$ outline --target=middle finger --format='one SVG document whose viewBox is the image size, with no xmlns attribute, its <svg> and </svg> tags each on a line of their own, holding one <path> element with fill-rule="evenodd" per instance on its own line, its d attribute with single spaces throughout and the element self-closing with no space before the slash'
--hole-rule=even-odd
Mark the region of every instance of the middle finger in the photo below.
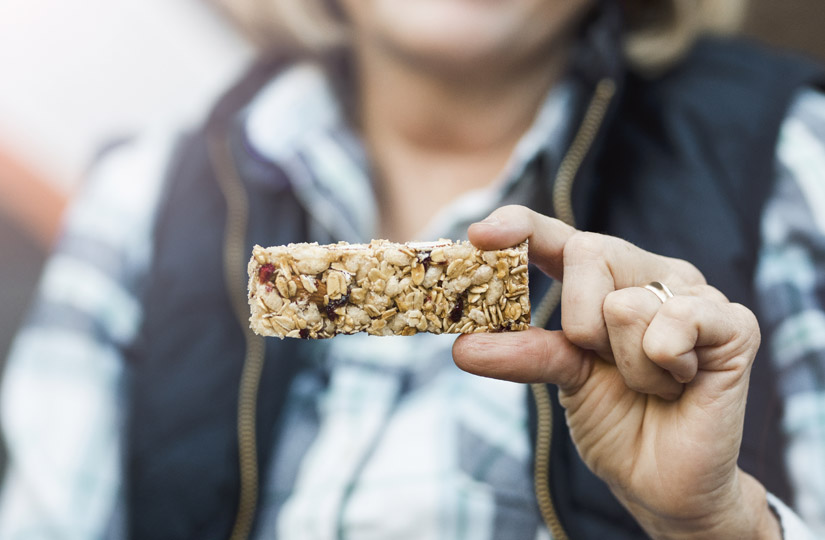
<svg viewBox="0 0 825 540">
<path fill-rule="evenodd" d="M 612 354 L 617 368 L 627 386 L 634 391 L 647 394 L 654 394 L 669 400 L 675 399 L 681 394 L 683 387 L 672 374 L 653 362 L 645 355 L 643 345 L 645 332 L 662 304 L 660 300 L 651 292 L 639 287 L 631 287 L 609 293 L 605 298 L 603 311 Z"/>
</svg>

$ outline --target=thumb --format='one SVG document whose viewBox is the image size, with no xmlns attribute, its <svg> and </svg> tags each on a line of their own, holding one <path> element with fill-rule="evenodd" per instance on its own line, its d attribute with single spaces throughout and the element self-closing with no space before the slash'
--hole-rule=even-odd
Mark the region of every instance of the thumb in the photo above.
<svg viewBox="0 0 825 540">
<path fill-rule="evenodd" d="M 567 393 L 575 393 L 586 381 L 591 371 L 594 359 L 592 355 L 572 344 L 561 331 L 550 331 L 532 327 L 525 331 L 517 332 L 468 334 L 458 337 L 453 346 L 453 358 L 458 367 L 473 374 L 521 383 L 554 383 Z"/>
</svg>

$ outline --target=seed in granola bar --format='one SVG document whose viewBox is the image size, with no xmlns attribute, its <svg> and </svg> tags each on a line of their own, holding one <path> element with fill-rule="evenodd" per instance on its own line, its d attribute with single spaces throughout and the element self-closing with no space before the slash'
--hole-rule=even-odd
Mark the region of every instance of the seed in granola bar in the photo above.
<svg viewBox="0 0 825 540">
<path fill-rule="evenodd" d="M 399 249 L 394 249 L 390 248 L 385 250 L 384 255 L 384 260 L 394 265 L 402 267 L 410 265 L 412 261 L 412 257 L 406 252 Z"/>
<path fill-rule="evenodd" d="M 353 305 L 348 305 L 346 309 L 347 309 L 347 315 L 352 321 L 352 326 L 359 326 L 359 327 L 368 325 L 371 321 L 371 315 L 365 310 Z"/>
<path fill-rule="evenodd" d="M 515 320 L 519 318 L 522 313 L 522 309 L 520 304 L 516 302 L 508 302 L 504 310 L 504 314 L 505 318 L 511 320 Z"/>
<path fill-rule="evenodd" d="M 400 293 L 402 289 L 400 288 L 398 279 L 396 276 L 392 276 L 387 282 L 384 291 L 387 296 L 391 298 L 395 296 Z"/>
<path fill-rule="evenodd" d="M 487 290 L 485 300 L 487 304 L 492 305 L 499 301 L 502 296 L 504 292 L 504 284 L 499 281 L 491 281 Z"/>
<path fill-rule="evenodd" d="M 372 268 L 368 271 L 367 276 L 370 282 L 375 282 L 384 279 L 384 276 L 381 271 L 377 268 Z"/>
<path fill-rule="evenodd" d="M 302 285 L 305 290 L 310 293 L 313 293 L 317 291 L 317 287 L 313 279 L 305 275 L 300 275 L 299 279 L 300 279 Z"/>
<path fill-rule="evenodd" d="M 481 254 L 482 260 L 488 265 L 492 267 L 495 266 L 498 259 L 496 252 L 492 251 L 486 251 Z"/>
<path fill-rule="evenodd" d="M 476 286 L 480 285 L 485 284 L 490 281 L 495 273 L 492 267 L 486 265 L 482 265 L 477 269 L 476 269 L 472 277 L 472 284 Z"/>
<path fill-rule="evenodd" d="M 447 278 L 453 278 L 464 271 L 465 266 L 464 264 L 464 260 L 460 258 L 454 260 L 448 265 L 447 270 Z"/>
<path fill-rule="evenodd" d="M 424 279 L 426 270 L 423 265 L 419 264 L 412 268 L 411 273 L 412 280 L 413 284 L 417 286 L 421 285 Z"/>
<path fill-rule="evenodd" d="M 293 255 L 295 262 L 296 273 L 303 274 L 318 274 L 325 271 L 328 267 L 330 262 L 330 253 L 323 247 L 316 245 L 304 245 L 294 248 L 295 252 Z"/>
<path fill-rule="evenodd" d="M 479 325 L 484 325 L 488 322 L 483 312 L 476 308 L 470 310 L 468 317 Z"/>
<path fill-rule="evenodd" d="M 350 297 L 352 301 L 359 304 L 363 302 L 367 295 L 367 290 L 362 288 L 357 287 L 353 287 L 350 291 Z"/>
<path fill-rule="evenodd" d="M 457 244 L 452 244 L 450 251 L 450 256 L 453 260 L 458 259 L 462 259 L 466 261 L 473 253 L 475 249 L 471 244 L 465 243 L 461 243 Z"/>
<path fill-rule="evenodd" d="M 371 329 L 374 331 L 379 331 L 383 330 L 386 326 L 387 325 L 386 320 L 381 319 L 377 319 L 371 322 Z"/>
<path fill-rule="evenodd" d="M 522 273 L 526 273 L 528 270 L 526 263 L 515 268 L 511 271 L 511 275 L 517 275 Z M 517 260 L 517 262 L 521 262 L 519 261 Z"/>
<path fill-rule="evenodd" d="M 293 273 L 290 269 L 289 265 L 285 263 L 286 262 L 282 260 L 279 264 L 279 268 L 287 280 L 291 279 Z"/>
<path fill-rule="evenodd" d="M 286 279 L 282 275 L 278 275 L 275 280 L 275 285 L 278 291 L 282 297 L 286 298 L 290 297 L 288 285 Z"/>
<path fill-rule="evenodd" d="M 507 275 L 508 271 L 508 265 L 506 260 L 502 259 L 496 263 L 497 272 L 496 277 L 502 280 Z"/>
<path fill-rule="evenodd" d="M 441 277 L 443 272 L 443 266 L 439 266 L 435 265 L 430 267 L 426 270 L 424 278 L 422 281 L 421 286 L 426 288 L 430 288 L 434 286 L 438 281 Z"/>
<path fill-rule="evenodd" d="M 384 292 L 385 287 L 386 283 L 384 279 L 376 279 L 378 280 L 373 281 L 371 286 L 371 290 L 376 293 L 380 294 L 380 293 Z"/>
</svg>

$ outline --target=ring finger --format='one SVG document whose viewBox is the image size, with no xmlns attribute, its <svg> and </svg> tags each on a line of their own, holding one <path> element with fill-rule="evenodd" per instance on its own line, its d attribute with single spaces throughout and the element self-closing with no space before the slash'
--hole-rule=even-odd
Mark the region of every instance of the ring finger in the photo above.
<svg viewBox="0 0 825 540">
<path fill-rule="evenodd" d="M 678 380 L 689 380 L 695 372 L 691 373 L 690 363 L 677 362 L 671 366 L 667 366 L 671 371 L 653 362 L 645 355 L 643 345 L 645 332 L 663 303 L 660 299 L 649 290 L 642 287 L 628 287 L 611 293 L 606 296 L 603 306 L 603 313 L 611 348 L 616 366 L 628 387 L 637 392 L 657 395 L 667 400 L 677 399 L 684 387 Z"/>
</svg>

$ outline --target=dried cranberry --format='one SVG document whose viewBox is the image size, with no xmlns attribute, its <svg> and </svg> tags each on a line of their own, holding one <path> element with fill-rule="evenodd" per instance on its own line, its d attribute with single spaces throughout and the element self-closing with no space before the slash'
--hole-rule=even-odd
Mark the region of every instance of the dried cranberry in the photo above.
<svg viewBox="0 0 825 540">
<path fill-rule="evenodd" d="M 421 262 L 424 268 L 425 272 L 429 269 L 429 266 L 432 262 L 431 256 L 428 254 Z"/>
<path fill-rule="evenodd" d="M 330 300 L 329 305 L 333 307 L 335 309 L 349 302 L 349 294 L 343 294 L 342 296 L 335 300 Z"/>
<path fill-rule="evenodd" d="M 263 264 L 259 270 L 259 281 L 262 283 L 270 281 L 274 275 L 276 269 L 273 264 Z"/>
<path fill-rule="evenodd" d="M 464 303 L 463 296 L 459 296 L 456 304 L 450 312 L 449 316 L 453 322 L 457 322 L 461 320 L 463 313 Z"/>
<path fill-rule="evenodd" d="M 308 339 L 309 337 L 309 329 L 305 328 L 304 329 L 300 329 L 299 334 L 302 339 Z"/>
<path fill-rule="evenodd" d="M 328 318 L 333 321 L 337 320 L 338 314 L 334 312 L 337 308 L 347 303 L 349 299 L 349 294 L 344 294 L 339 298 L 335 300 L 331 299 L 326 307 L 325 307 Z"/>
</svg>

